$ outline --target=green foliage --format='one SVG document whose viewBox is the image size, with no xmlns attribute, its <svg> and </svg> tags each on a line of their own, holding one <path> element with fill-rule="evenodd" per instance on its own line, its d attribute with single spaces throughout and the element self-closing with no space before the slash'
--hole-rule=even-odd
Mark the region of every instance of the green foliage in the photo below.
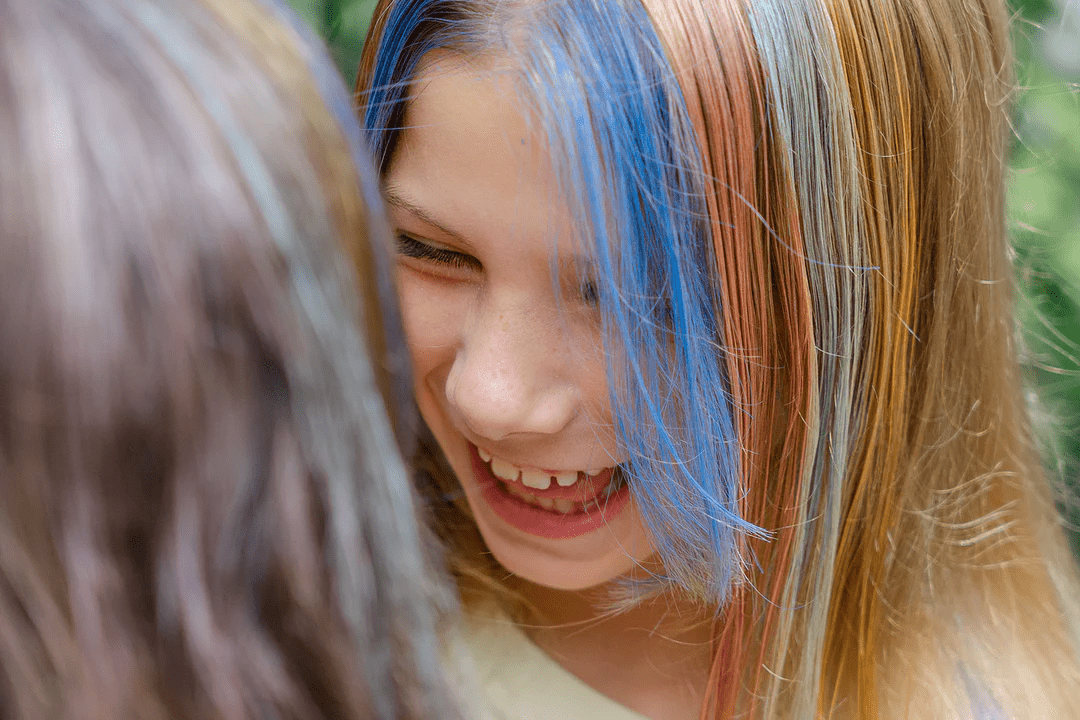
<svg viewBox="0 0 1080 720">
<path fill-rule="evenodd" d="M 1052 0 L 1031 0 L 1013 3 L 1018 13 L 1013 40 L 1019 60 L 1017 106 L 1008 200 L 1021 287 L 1020 315 L 1031 369 L 1043 413 L 1041 432 L 1051 451 L 1052 469 L 1065 483 L 1064 509 L 1073 527 L 1074 546 L 1080 551 L 1080 509 L 1074 500 L 1080 487 L 1080 270 L 1080 93 L 1075 82 L 1080 81 L 1080 27 L 1062 21 Z"/>
<path fill-rule="evenodd" d="M 347 83 L 350 87 L 356 75 L 363 43 L 375 4 L 375 0 L 286 0 L 296 12 L 325 40 Z"/>
<path fill-rule="evenodd" d="M 1015 0 L 1009 3 L 1012 8 L 1019 13 L 1020 16 L 1030 21 L 1038 21 L 1050 17 L 1056 13 L 1056 8 L 1053 0 Z"/>
</svg>

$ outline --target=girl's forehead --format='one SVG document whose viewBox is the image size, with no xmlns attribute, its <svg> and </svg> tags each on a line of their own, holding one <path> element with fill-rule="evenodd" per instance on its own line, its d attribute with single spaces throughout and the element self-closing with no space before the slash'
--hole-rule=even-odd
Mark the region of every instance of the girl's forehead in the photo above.
<svg viewBox="0 0 1080 720">
<path fill-rule="evenodd" d="M 513 75 L 491 65 L 465 61 L 458 55 L 442 54 L 423 63 L 413 84 L 401 134 L 385 177 L 391 196 L 427 213 L 470 242 L 483 243 L 502 238 L 564 244 L 572 232 L 568 209 L 544 137 L 532 120 Z"/>
<path fill-rule="evenodd" d="M 531 115 L 530 104 L 521 89 L 518 72 L 504 60 L 480 56 L 469 56 L 445 50 L 437 50 L 428 53 L 419 64 L 409 91 L 404 128 L 406 134 L 422 125 L 442 125 L 443 133 L 465 128 L 470 133 L 480 133 L 489 138 L 498 137 L 520 148 L 523 161 L 528 154 L 533 165 L 548 165 L 546 143 Z"/>
</svg>

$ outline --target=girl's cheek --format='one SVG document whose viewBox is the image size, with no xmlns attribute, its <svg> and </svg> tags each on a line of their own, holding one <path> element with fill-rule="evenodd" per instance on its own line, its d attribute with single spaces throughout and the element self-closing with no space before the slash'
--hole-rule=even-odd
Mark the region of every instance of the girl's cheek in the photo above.
<svg viewBox="0 0 1080 720">
<path fill-rule="evenodd" d="M 410 348 L 414 354 L 415 372 L 423 372 L 423 360 L 434 360 L 428 356 L 454 350 L 463 325 L 470 313 L 470 299 L 476 294 L 472 289 L 459 283 L 452 283 L 418 273 L 410 269 L 399 267 L 397 282 L 404 328 Z"/>
<path fill-rule="evenodd" d="M 621 454 L 614 450 L 617 445 L 614 414 L 611 395 L 612 390 L 607 371 L 607 360 L 604 356 L 602 346 L 597 341 L 596 350 L 585 365 L 586 370 L 580 386 L 586 389 L 582 397 L 582 403 L 586 414 L 594 427 L 599 445 L 607 449 L 615 456 Z"/>
</svg>

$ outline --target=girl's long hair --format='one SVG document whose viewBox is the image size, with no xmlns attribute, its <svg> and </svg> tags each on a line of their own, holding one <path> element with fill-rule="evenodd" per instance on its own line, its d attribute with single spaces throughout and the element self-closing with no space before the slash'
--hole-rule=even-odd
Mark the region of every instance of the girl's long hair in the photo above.
<svg viewBox="0 0 1080 720">
<path fill-rule="evenodd" d="M 0 0 L 0 504 L 0 718 L 15 720 L 82 718 L 357 719 L 458 717 L 439 669 L 438 625 L 447 603 L 417 522 L 411 481 L 401 458 L 416 443 L 408 371 L 388 270 L 388 232 L 348 94 L 327 56 L 283 7 L 246 0 Z"/>
<path fill-rule="evenodd" d="M 569 208 L 609 283 L 600 293 L 615 412 L 634 493 L 668 574 L 658 580 L 720 607 L 707 717 L 1080 717 L 1080 587 L 1032 436 L 1013 316 L 1013 276 L 1007 252 L 1003 198 L 1011 73 L 1006 7 L 998 0 L 722 0 L 706 3 L 689 0 L 383 0 L 377 6 L 356 85 L 369 139 L 384 172 L 392 157 L 419 62 L 433 48 L 510 61 L 518 68 L 522 107 L 548 141 Z M 439 516 L 460 576 L 486 574 L 464 506 L 443 500 Z"/>
</svg>

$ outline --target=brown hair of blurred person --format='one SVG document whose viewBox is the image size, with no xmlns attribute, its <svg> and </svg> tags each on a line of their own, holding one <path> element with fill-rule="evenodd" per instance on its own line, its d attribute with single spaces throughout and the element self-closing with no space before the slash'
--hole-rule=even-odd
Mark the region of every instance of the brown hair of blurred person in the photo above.
<svg viewBox="0 0 1080 720">
<path fill-rule="evenodd" d="M 9 720 L 89 718 L 453 718 L 450 693 L 440 675 L 438 629 L 447 602 L 427 551 L 400 450 L 411 452 L 413 423 L 398 323 L 382 264 L 388 241 L 371 172 L 363 161 L 348 99 L 328 58 L 281 8 L 244 0 L 0 0 L 0 527 L 0 719 Z M 360 259 L 359 278 L 340 250 L 346 245 Z"/>
</svg>

